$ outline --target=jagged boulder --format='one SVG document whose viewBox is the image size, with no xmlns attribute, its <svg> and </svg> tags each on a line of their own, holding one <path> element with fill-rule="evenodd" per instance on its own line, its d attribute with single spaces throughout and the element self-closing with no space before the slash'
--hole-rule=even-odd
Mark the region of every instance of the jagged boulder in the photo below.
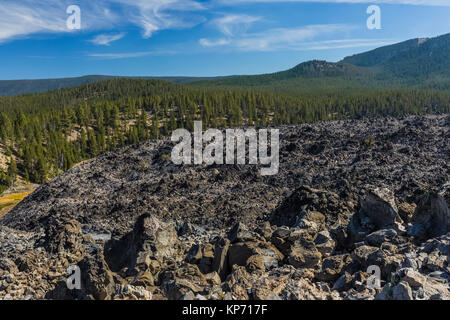
<svg viewBox="0 0 450 320">
<path fill-rule="evenodd" d="M 446 233 L 450 230 L 449 226 L 450 224 L 450 211 L 447 202 L 440 194 L 434 193 L 429 193 L 422 197 L 416 210 L 413 215 L 412 220 L 413 226 L 408 230 L 408 234 L 420 239 L 427 239 L 440 236 Z"/>
<path fill-rule="evenodd" d="M 214 253 L 214 257 L 212 271 L 217 272 L 220 278 L 224 280 L 228 274 L 229 270 L 228 253 L 230 245 L 230 241 L 227 239 L 220 238 L 216 243 Z"/>
<path fill-rule="evenodd" d="M 344 267 L 351 263 L 351 258 L 349 254 L 338 255 L 329 257 L 323 260 L 321 267 L 321 269 L 316 272 L 315 278 L 321 281 L 329 282 L 331 281 L 335 281 L 339 278 L 343 271 Z"/>
<path fill-rule="evenodd" d="M 104 259 L 103 250 L 98 247 L 93 247 L 91 253 L 84 258 L 78 265 L 80 269 L 81 277 L 81 287 L 83 295 L 91 299 L 100 300 L 104 300 L 111 299 L 115 293 L 115 283 L 116 283 L 114 275 Z"/>
<path fill-rule="evenodd" d="M 320 252 L 323 257 L 327 257 L 331 255 L 334 250 L 336 246 L 336 244 L 334 240 L 331 236 L 329 232 L 325 230 L 318 233 L 314 241 L 314 243 L 318 251 Z"/>
<path fill-rule="evenodd" d="M 168 270 L 161 274 L 161 287 L 167 297 L 172 300 L 178 300 L 190 292 L 197 294 L 203 292 L 205 288 L 209 286 L 207 279 L 205 276 L 196 265 L 184 264 L 174 270 Z"/>
<path fill-rule="evenodd" d="M 296 241 L 291 247 L 289 256 L 287 260 L 289 264 L 290 264 L 296 268 L 313 268 L 319 264 L 321 260 L 322 256 L 315 246 L 313 242 L 305 241 Z"/>
<path fill-rule="evenodd" d="M 270 217 L 270 222 L 275 225 L 280 226 L 287 226 L 291 227 L 296 226 L 316 228 L 319 230 L 322 229 L 325 223 L 332 224 L 336 222 L 339 217 L 347 215 L 350 211 L 345 202 L 343 202 L 337 194 L 329 191 L 316 189 L 305 185 L 297 189 L 278 206 L 272 213 Z M 330 221 L 324 220 L 326 215 Z"/>
<path fill-rule="evenodd" d="M 264 266 L 264 269 L 268 270 L 272 268 L 277 267 L 284 258 L 283 254 L 279 252 L 277 248 L 271 244 L 263 241 L 253 242 L 237 243 L 230 246 L 228 253 L 228 266 L 230 271 L 234 265 L 241 266 L 248 266 L 249 264 L 253 264 L 258 263 L 260 267 Z M 253 267 L 249 267 L 252 271 L 254 269 L 254 265 Z M 259 256 L 259 258 L 253 257 L 255 256 Z M 260 261 L 255 261 L 258 259 Z"/>
<path fill-rule="evenodd" d="M 392 274 L 391 281 L 384 286 L 381 292 L 377 295 L 376 299 L 387 300 L 450 300 L 450 295 L 448 281 L 444 278 L 436 278 L 431 274 L 426 274 L 416 271 L 411 268 L 403 268 Z"/>
<path fill-rule="evenodd" d="M 383 229 L 374 232 L 370 234 L 365 238 L 367 242 L 370 246 L 379 247 L 385 242 L 391 241 L 397 236 L 397 232 L 393 229 Z"/>
<path fill-rule="evenodd" d="M 362 202 L 360 211 L 354 214 L 349 224 L 348 229 L 352 242 L 358 242 L 364 240 L 367 235 L 378 230 L 385 228 L 394 227 L 396 221 L 399 222 L 401 221 L 395 201 L 393 192 L 385 188 L 369 188 L 369 190 Z"/>
<path fill-rule="evenodd" d="M 81 225 L 78 221 L 73 219 L 55 218 L 52 217 L 47 221 L 44 239 L 44 247 L 51 253 L 64 253 L 77 254 L 81 255 L 85 248 L 83 248 L 83 243 L 86 239 L 86 236 L 82 234 Z"/>
<path fill-rule="evenodd" d="M 400 281 L 398 284 L 393 287 L 392 292 L 392 296 L 393 300 L 413 300 L 413 297 L 411 288 L 408 283 L 404 281 Z"/>
<path fill-rule="evenodd" d="M 244 224 L 239 222 L 233 226 L 231 230 L 227 233 L 227 237 L 231 243 L 241 242 L 252 241 L 259 238 L 259 234 L 249 231 L 248 228 Z"/>
<path fill-rule="evenodd" d="M 152 261 L 157 261 L 159 265 L 164 264 L 171 260 L 182 259 L 180 252 L 180 242 L 178 238 L 177 233 L 173 225 L 162 221 L 150 214 L 144 214 L 138 218 L 134 226 L 133 230 L 118 240 L 111 240 L 106 244 L 105 257 L 111 267 L 114 271 L 126 270 L 128 272 L 136 272 L 139 270 L 145 270 L 151 267 Z"/>
</svg>

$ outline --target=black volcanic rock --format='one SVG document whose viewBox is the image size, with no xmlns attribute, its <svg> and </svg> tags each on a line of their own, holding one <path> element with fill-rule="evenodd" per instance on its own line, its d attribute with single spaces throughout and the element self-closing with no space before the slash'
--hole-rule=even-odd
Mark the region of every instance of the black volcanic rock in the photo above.
<svg viewBox="0 0 450 320">
<path fill-rule="evenodd" d="M 402 119 L 384 118 L 328 122 L 280 127 L 280 172 L 273 176 L 261 176 L 259 166 L 247 165 L 177 166 L 167 156 L 173 144 L 168 141 L 151 142 L 106 153 L 74 168 L 43 185 L 0 220 L 0 299 L 41 298 L 112 299 L 353 299 L 393 298 L 392 291 L 411 287 L 407 297 L 448 299 L 449 255 L 448 211 L 450 171 L 449 116 L 413 116 Z M 68 267 L 75 265 L 82 269 L 84 290 L 74 293 L 64 288 Z M 381 268 L 383 290 L 367 286 L 368 268 L 375 265 Z M 423 282 L 424 276 L 434 280 Z"/>
</svg>

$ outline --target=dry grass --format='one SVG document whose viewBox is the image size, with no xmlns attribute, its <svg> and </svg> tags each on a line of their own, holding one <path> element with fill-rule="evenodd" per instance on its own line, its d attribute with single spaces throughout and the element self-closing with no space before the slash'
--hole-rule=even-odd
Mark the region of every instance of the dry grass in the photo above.
<svg viewBox="0 0 450 320">
<path fill-rule="evenodd" d="M 0 197 L 0 218 L 2 218 L 5 214 L 11 210 L 27 196 L 33 191 L 27 191 L 29 192 L 24 192 L 20 193 L 10 194 Z"/>
</svg>

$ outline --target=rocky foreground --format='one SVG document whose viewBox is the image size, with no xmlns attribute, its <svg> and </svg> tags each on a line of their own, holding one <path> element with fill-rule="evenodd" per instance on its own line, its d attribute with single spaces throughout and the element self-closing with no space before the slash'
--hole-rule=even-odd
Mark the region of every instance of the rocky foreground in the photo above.
<svg viewBox="0 0 450 320">
<path fill-rule="evenodd" d="M 43 185 L 0 221 L 0 299 L 331 299 L 449 299 L 450 204 L 450 115 L 435 116 L 329 122 L 280 128 L 280 173 L 274 176 L 261 177 L 257 166 L 175 166 L 170 159 L 172 144 L 166 140 L 107 153 L 75 168 Z M 81 290 L 69 290 L 66 285 L 67 267 L 77 265 L 81 271 Z M 375 266 L 382 272 L 379 289 L 368 271 Z"/>
</svg>

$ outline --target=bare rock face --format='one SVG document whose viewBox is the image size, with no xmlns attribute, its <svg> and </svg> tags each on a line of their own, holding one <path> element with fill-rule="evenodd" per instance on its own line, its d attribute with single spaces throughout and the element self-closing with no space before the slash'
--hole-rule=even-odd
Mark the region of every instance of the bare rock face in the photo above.
<svg viewBox="0 0 450 320">
<path fill-rule="evenodd" d="M 103 253 L 100 249 L 96 249 L 91 255 L 87 255 L 79 264 L 82 274 L 84 274 L 84 289 L 87 295 L 92 297 L 93 299 L 100 300 L 111 299 L 115 292 L 115 281 L 112 273 L 104 259 Z"/>
<path fill-rule="evenodd" d="M 344 269 L 352 262 L 351 258 L 349 254 L 345 254 L 339 255 L 329 257 L 325 259 L 322 263 L 321 268 L 316 274 L 315 278 L 321 281 L 330 282 L 334 282 L 339 279 Z"/>
<path fill-rule="evenodd" d="M 82 234 L 81 225 L 79 222 L 73 219 L 57 219 L 51 218 L 47 225 L 48 227 L 46 231 L 45 242 L 45 246 L 48 251 L 52 253 L 60 253 L 69 252 L 73 254 L 77 254 L 82 255 L 83 247 L 83 242 L 86 241 L 86 236 Z"/>
<path fill-rule="evenodd" d="M 413 225 L 408 231 L 410 235 L 418 238 L 427 239 L 440 236 L 448 232 L 449 232 L 450 216 L 450 211 L 447 203 L 443 197 L 439 194 L 433 193 L 431 194 L 427 194 L 420 200 L 419 205 L 413 215 L 412 220 Z"/>
<path fill-rule="evenodd" d="M 366 234 L 388 227 L 393 227 L 396 221 L 400 221 L 400 219 L 395 201 L 393 192 L 385 188 L 375 188 L 370 190 L 365 198 L 362 202 L 361 209 L 358 213 L 353 216 L 349 226 L 349 232 L 354 242 L 357 242 L 365 238 Z"/>
<path fill-rule="evenodd" d="M 228 274 L 229 266 L 228 257 L 228 253 L 230 246 L 230 241 L 223 238 L 216 242 L 214 253 L 214 257 L 212 269 L 215 273 L 216 271 L 220 277 L 220 278 L 224 280 Z"/>
<path fill-rule="evenodd" d="M 319 264 L 321 260 L 322 256 L 320 252 L 317 249 L 312 242 L 302 241 L 304 242 L 297 241 L 291 246 L 291 250 L 288 259 L 288 263 L 297 268 L 313 268 Z"/>
<path fill-rule="evenodd" d="M 323 229 L 326 223 L 331 224 L 336 221 L 339 216 L 346 215 L 349 211 L 346 205 L 342 206 L 342 202 L 338 194 L 324 190 L 315 189 L 305 185 L 297 189 L 286 199 L 279 205 L 270 217 L 271 224 L 279 225 L 307 227 L 315 228 L 317 230 Z M 325 222 L 325 215 L 331 220 Z"/>
<path fill-rule="evenodd" d="M 149 268 L 154 260 L 160 263 L 169 261 L 175 258 L 179 248 L 179 240 L 174 226 L 168 223 L 163 222 L 157 218 L 149 214 L 144 214 L 138 218 L 133 230 L 118 240 L 109 241 L 106 245 L 106 258 L 114 271 L 126 269 L 128 273 L 137 268 Z"/>
<path fill-rule="evenodd" d="M 393 287 L 392 294 L 393 300 L 413 300 L 412 291 L 410 287 L 407 282 L 402 281 Z"/>
<path fill-rule="evenodd" d="M 178 166 L 165 159 L 172 146 L 169 141 L 150 142 L 104 154 L 71 170 L 40 187 L 0 221 L 0 299 L 130 299 L 235 300 L 352 299 L 449 300 L 450 259 L 449 204 L 450 159 L 448 115 L 436 116 L 340 121 L 280 127 L 280 170 L 278 176 L 260 177 L 258 165 Z M 80 268 L 81 289 L 68 289 L 68 268 Z M 364 142 L 369 136 L 375 143 L 369 148 Z"/>
<path fill-rule="evenodd" d="M 279 263 L 283 260 L 283 255 L 272 244 L 265 242 L 248 242 L 244 243 L 237 243 L 232 245 L 229 250 L 228 255 L 228 265 L 231 269 L 234 265 L 243 266 L 247 266 L 249 263 L 249 259 L 252 264 L 259 264 L 263 270 L 272 268 L 277 267 Z M 260 257 L 260 262 L 256 261 L 255 256 Z"/>
</svg>

